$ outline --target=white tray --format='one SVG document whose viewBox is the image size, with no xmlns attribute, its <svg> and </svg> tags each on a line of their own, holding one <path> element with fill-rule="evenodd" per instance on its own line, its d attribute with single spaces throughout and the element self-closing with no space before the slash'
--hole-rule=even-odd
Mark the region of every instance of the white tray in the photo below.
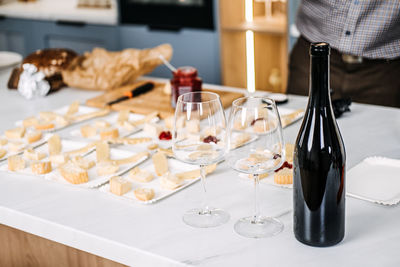
<svg viewBox="0 0 400 267">
<path fill-rule="evenodd" d="M 118 113 L 114 112 L 106 116 L 99 118 L 98 118 L 90 123 L 89 125 L 94 125 L 95 121 L 99 120 L 103 120 L 109 123 L 110 123 L 111 127 L 118 128 L 119 133 L 119 137 L 126 137 L 142 130 L 143 126 L 144 125 L 141 125 L 131 130 L 128 130 L 123 127 L 118 125 L 117 122 L 118 117 Z M 81 128 L 76 128 L 70 132 L 71 137 L 81 138 L 86 140 L 90 140 L 95 141 L 100 140 L 100 138 L 99 134 L 95 135 L 96 136 L 86 138 L 82 136 L 80 129 Z M 134 121 L 142 119 L 146 116 L 139 114 L 130 113 L 129 116 L 129 121 Z M 156 122 L 160 119 L 157 117 L 152 120 L 152 122 Z"/>
<path fill-rule="evenodd" d="M 384 205 L 397 205 L 400 201 L 400 160 L 381 157 L 368 157 L 347 172 L 347 180 L 346 184 L 347 188 L 347 195 L 352 197 Z"/>
<path fill-rule="evenodd" d="M 4 164 L 0 166 L 0 171 L 4 171 L 12 173 L 17 173 L 24 174 L 41 177 L 45 177 L 45 176 L 54 172 L 57 167 L 52 165 L 52 172 L 45 174 L 40 175 L 32 173 L 30 165 L 32 161 L 25 158 L 24 158 L 26 162 L 26 168 L 21 170 L 15 171 L 9 171 L 8 169 L 8 165 Z M 88 143 L 79 142 L 68 140 L 62 139 L 61 141 L 62 149 L 62 153 L 66 153 L 67 152 L 85 147 Z M 35 151 L 37 151 L 46 155 L 46 157 L 40 161 L 44 161 L 48 160 L 48 145 L 46 142 L 45 144 L 36 148 Z M 90 153 L 95 149 L 93 148 L 84 153 L 80 154 L 80 156 L 84 156 Z M 51 136 L 51 133 L 47 135 Z"/>
<path fill-rule="evenodd" d="M 86 106 L 84 105 L 80 105 L 79 108 L 78 112 L 73 115 L 76 116 L 87 114 L 98 111 L 101 109 Z M 86 121 L 86 120 L 78 120 L 66 125 L 57 124 L 59 123 L 55 122 L 55 127 L 52 129 L 46 130 L 41 131 L 43 132 L 52 132 L 57 131 L 70 126 L 81 122 Z M 69 106 L 69 104 L 58 109 L 51 111 L 53 112 L 60 115 L 65 115 L 68 110 Z M 20 120 L 15 122 L 16 127 L 17 126 L 22 126 L 23 124 L 23 120 Z M 95 119 L 93 118 L 89 119 L 86 119 L 88 120 Z"/>
<path fill-rule="evenodd" d="M 35 142 L 30 144 L 27 142 L 25 138 L 23 138 L 19 140 L 8 139 L 9 143 L 11 141 L 21 142 L 25 144 L 24 148 L 19 151 L 13 152 L 8 152 L 8 142 L 6 145 L 2 146 L 0 146 L 0 148 L 7 150 L 7 154 L 4 157 L 0 159 L 0 162 L 7 160 L 9 156 L 18 155 L 22 153 L 23 153 L 24 150 L 28 148 L 35 148 L 40 146 L 47 142 L 47 141 L 51 135 L 52 134 L 44 133 L 43 133 L 41 139 Z M 7 139 L 3 134 L 0 138 L 1 139 L 5 138 L 6 139 Z"/>
<path fill-rule="evenodd" d="M 88 170 L 89 181 L 87 183 L 79 184 L 72 184 L 66 181 L 61 175 L 58 170 L 55 171 L 46 175 L 45 174 L 45 179 L 54 181 L 73 186 L 87 188 L 95 188 L 104 184 L 108 182 L 110 178 L 114 176 L 123 174 L 144 161 L 148 158 L 144 156 L 136 162 L 131 163 L 122 165 L 120 165 L 119 171 L 111 175 L 107 175 L 99 176 L 96 170 L 96 166 Z M 115 160 L 126 158 L 132 156 L 136 154 L 128 151 L 111 148 L 110 151 L 110 159 Z M 85 159 L 96 161 L 96 153 L 93 152 L 85 155 Z"/>
<path fill-rule="evenodd" d="M 189 180 L 185 180 L 182 186 L 174 190 L 169 190 L 161 188 L 160 183 L 160 179 L 155 173 L 153 164 L 150 160 L 140 166 L 140 168 L 146 170 L 150 172 L 154 175 L 154 178 L 151 182 L 145 183 L 136 182 L 129 178 L 129 174 L 127 173 L 123 176 L 125 179 L 132 183 L 132 190 L 125 194 L 121 196 L 114 195 L 110 192 L 109 183 L 99 188 L 100 191 L 119 199 L 144 204 L 150 204 L 155 203 L 172 195 L 180 191 L 194 183 L 198 181 L 200 178 Z M 175 159 L 168 159 L 169 169 L 171 173 L 178 173 L 197 169 L 200 167 L 184 163 Z M 155 194 L 154 199 L 147 201 L 138 201 L 134 195 L 133 190 L 140 187 L 151 188 L 154 190 Z"/>
</svg>

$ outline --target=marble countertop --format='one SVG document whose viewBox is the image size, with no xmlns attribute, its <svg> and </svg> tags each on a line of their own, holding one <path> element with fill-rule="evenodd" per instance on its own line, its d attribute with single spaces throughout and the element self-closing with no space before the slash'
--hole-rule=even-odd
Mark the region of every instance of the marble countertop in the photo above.
<svg viewBox="0 0 400 267">
<path fill-rule="evenodd" d="M 399 250 L 400 238 L 399 224 L 400 220 L 400 206 L 387 207 L 347 197 L 346 210 L 346 237 L 338 246 L 327 248 L 315 248 L 306 246 L 295 240 L 292 229 L 292 190 L 262 184 L 260 189 L 261 213 L 267 215 L 276 215 L 285 225 L 284 231 L 276 237 L 256 240 L 244 238 L 234 232 L 233 225 L 237 219 L 251 214 L 253 206 L 253 184 L 238 178 L 238 174 L 223 163 L 208 180 L 209 200 L 214 206 L 222 208 L 230 213 L 231 219 L 227 224 L 211 229 L 195 229 L 185 225 L 180 217 L 187 210 L 201 204 L 201 184 L 197 183 L 158 203 L 151 205 L 127 203 L 93 190 L 81 189 L 49 182 L 32 177 L 0 172 L 0 223 L 131 266 L 202 266 L 206 267 L 301 266 L 400 266 Z M 354 104 L 351 111 L 338 120 L 346 147 L 348 169 L 368 156 L 377 155 L 400 158 L 400 109 Z M 17 92 L 5 89 L 8 72 L 3 71 L 0 76 L 0 131 L 12 127 L 15 120 L 24 118 L 43 110 L 51 110 L 69 103 L 76 99 L 84 100 L 100 93 L 68 89 L 64 89 L 45 98 L 32 101 L 23 99 Z M 284 129 L 285 141 L 294 142 L 301 122 Z M 306 107 L 306 98 L 291 96 L 286 107 L 297 108 Z"/>
<path fill-rule="evenodd" d="M 94 8 L 77 8 L 77 0 L 38 0 L 35 2 L 27 2 L 9 1 L 9 0 L 0 5 L 0 15 L 13 18 L 58 21 L 67 21 L 80 22 L 92 24 L 113 25 L 118 25 L 118 12 L 116 2 L 112 0 L 112 6 L 110 9 Z"/>
</svg>

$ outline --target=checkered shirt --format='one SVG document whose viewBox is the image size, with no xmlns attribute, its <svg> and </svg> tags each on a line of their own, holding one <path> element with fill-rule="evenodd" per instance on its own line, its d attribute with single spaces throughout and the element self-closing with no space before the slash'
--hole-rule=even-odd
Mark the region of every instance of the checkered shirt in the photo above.
<svg viewBox="0 0 400 267">
<path fill-rule="evenodd" d="M 400 0 L 302 0 L 298 11 L 296 23 L 298 29 L 305 38 L 312 42 L 317 42 L 322 41 L 330 43 L 331 46 L 343 53 L 370 58 L 390 59 L 400 57 Z"/>
</svg>

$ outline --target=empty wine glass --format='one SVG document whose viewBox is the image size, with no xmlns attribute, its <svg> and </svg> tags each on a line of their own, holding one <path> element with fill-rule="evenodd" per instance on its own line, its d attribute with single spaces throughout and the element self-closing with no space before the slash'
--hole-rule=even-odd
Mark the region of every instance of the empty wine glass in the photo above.
<svg viewBox="0 0 400 267">
<path fill-rule="evenodd" d="M 274 101 L 272 99 L 256 97 L 245 97 L 237 99 L 233 103 L 228 123 L 226 148 L 227 152 L 226 159 L 229 165 L 234 169 L 247 175 L 251 175 L 254 181 L 254 188 L 255 200 L 254 215 L 240 219 L 234 226 L 235 231 L 239 234 L 246 237 L 258 238 L 276 235 L 283 230 L 283 224 L 275 218 L 263 216 L 259 214 L 258 192 L 259 186 L 259 175 L 265 175 L 272 172 L 280 167 L 284 161 L 285 157 L 285 152 L 280 117 Z"/>
<path fill-rule="evenodd" d="M 173 151 L 176 158 L 184 162 L 200 166 L 201 181 L 204 191 L 204 199 L 203 207 L 190 210 L 185 213 L 183 217 L 183 221 L 190 226 L 202 228 L 218 226 L 228 221 L 230 216 L 224 211 L 220 209 L 210 207 L 207 202 L 206 179 L 206 174 L 215 168 L 215 164 L 222 160 L 225 152 L 226 122 L 224 111 L 218 94 L 207 92 L 191 92 L 179 96 L 176 107 L 175 114 L 173 138 Z"/>
</svg>

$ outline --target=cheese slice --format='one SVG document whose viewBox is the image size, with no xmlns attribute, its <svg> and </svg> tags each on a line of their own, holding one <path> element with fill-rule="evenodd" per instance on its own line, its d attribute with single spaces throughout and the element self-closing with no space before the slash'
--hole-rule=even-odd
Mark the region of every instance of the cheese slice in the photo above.
<svg viewBox="0 0 400 267">
<path fill-rule="evenodd" d="M 130 191 L 132 187 L 131 183 L 123 178 L 119 176 L 115 176 L 110 179 L 110 192 L 112 193 L 120 196 Z"/>
<path fill-rule="evenodd" d="M 39 118 L 44 121 L 49 122 L 55 120 L 57 115 L 56 113 L 49 111 L 51 112 L 47 111 L 44 111 L 39 113 Z"/>
<path fill-rule="evenodd" d="M 138 188 L 134 190 L 134 194 L 137 199 L 141 201 L 148 201 L 154 198 L 155 193 L 153 189 L 151 188 Z"/>
<path fill-rule="evenodd" d="M 125 122 L 129 120 L 129 116 L 130 112 L 129 110 L 121 110 L 123 111 L 119 111 L 117 121 L 117 123 L 122 125 Z"/>
<path fill-rule="evenodd" d="M 95 120 L 94 127 L 98 129 L 103 129 L 108 128 L 112 125 L 110 123 L 104 120 L 97 120 L 96 122 Z"/>
<path fill-rule="evenodd" d="M 5 146 L 8 142 L 8 140 L 4 138 L 3 138 L 1 139 L 0 140 L 0 146 Z"/>
<path fill-rule="evenodd" d="M 23 126 L 27 128 L 30 127 L 32 127 L 39 123 L 39 120 L 35 117 L 29 117 L 23 120 Z"/>
<path fill-rule="evenodd" d="M 39 121 L 38 123 L 34 125 L 34 128 L 37 130 L 41 130 L 39 131 L 45 130 L 49 130 L 55 128 L 55 124 L 53 122 L 43 121 Z"/>
<path fill-rule="evenodd" d="M 70 161 L 63 165 L 59 168 L 60 173 L 63 178 L 70 183 L 75 184 L 80 184 L 85 183 L 89 181 L 88 172 L 84 169 L 80 167 L 73 162 Z"/>
<path fill-rule="evenodd" d="M 29 144 L 39 141 L 42 137 L 42 133 L 39 131 L 36 131 L 32 132 L 28 132 L 26 135 L 26 140 L 27 140 Z"/>
<path fill-rule="evenodd" d="M 109 175 L 114 174 L 119 170 L 119 165 L 116 164 L 111 162 L 101 162 L 96 165 L 96 170 L 98 175 L 101 176 Z"/>
<path fill-rule="evenodd" d="M 32 173 L 40 175 L 41 174 L 45 174 L 51 172 L 52 170 L 51 162 L 50 161 L 47 161 L 43 162 L 35 162 L 31 164 L 31 167 Z"/>
<path fill-rule="evenodd" d="M 81 126 L 80 130 L 82 137 L 87 138 L 91 137 L 96 136 L 97 132 L 96 128 L 90 125 L 85 125 Z"/>
<path fill-rule="evenodd" d="M 18 155 L 16 155 L 8 157 L 8 170 L 12 171 L 16 171 L 21 170 L 25 168 L 25 161 L 22 157 Z"/>
<path fill-rule="evenodd" d="M 8 145 L 8 150 L 11 152 L 19 152 L 23 150 L 24 148 L 25 150 L 26 145 L 25 143 L 17 141 L 13 142 L 9 142 Z"/>
<path fill-rule="evenodd" d="M 167 173 L 160 177 L 160 184 L 162 188 L 170 190 L 173 190 L 179 187 L 183 184 L 181 179 L 178 177 L 170 173 Z"/>
<path fill-rule="evenodd" d="M 58 154 L 56 155 L 51 155 L 49 158 L 52 164 L 55 165 L 61 165 L 65 163 L 69 160 L 69 157 L 67 155 L 63 154 Z"/>
<path fill-rule="evenodd" d="M 55 155 L 61 153 L 62 148 L 61 139 L 59 135 L 55 134 L 53 136 L 48 139 L 48 147 L 49 155 Z"/>
<path fill-rule="evenodd" d="M 168 164 L 167 158 L 164 152 L 156 152 L 152 157 L 152 159 L 155 171 L 158 176 L 161 176 L 168 172 L 169 169 Z"/>
<path fill-rule="evenodd" d="M 6 155 L 7 151 L 4 149 L 0 149 L 0 159 L 4 157 Z"/>
<path fill-rule="evenodd" d="M 79 111 L 80 101 L 74 101 L 74 102 L 70 104 L 66 113 L 66 116 L 70 116 L 78 112 Z"/>
<path fill-rule="evenodd" d="M 163 129 L 162 126 L 154 123 L 146 123 L 144 126 L 143 131 L 150 136 L 154 138 L 158 138 L 159 134 L 161 133 Z"/>
<path fill-rule="evenodd" d="M 33 160 L 37 161 L 42 159 L 46 157 L 46 154 L 44 153 L 39 152 L 34 150 L 35 149 L 29 148 L 25 150 L 23 155 L 24 155 L 25 158 L 29 160 Z"/>
<path fill-rule="evenodd" d="M 140 169 L 139 167 L 136 167 L 129 172 L 129 177 L 133 180 L 138 182 L 145 183 L 152 181 L 154 177 L 149 171 Z"/>
<path fill-rule="evenodd" d="M 72 158 L 71 161 L 75 163 L 75 164 L 83 169 L 88 170 L 95 166 L 96 165 L 95 162 L 88 159 L 86 159 L 81 156 L 76 156 Z"/>
<path fill-rule="evenodd" d="M 110 149 L 108 143 L 104 142 L 98 142 L 96 145 L 96 162 L 100 162 L 107 161 L 110 159 Z"/>
<path fill-rule="evenodd" d="M 119 132 L 117 128 L 108 128 L 100 131 L 100 134 L 101 140 L 107 140 L 117 138 L 119 137 Z"/>
<path fill-rule="evenodd" d="M 6 130 L 5 133 L 6 138 L 11 139 L 20 139 L 24 136 L 25 132 L 25 128 L 23 127 L 17 127 L 17 128 Z"/>
<path fill-rule="evenodd" d="M 175 174 L 176 177 L 183 180 L 189 180 L 199 178 L 201 174 L 200 171 L 200 169 L 195 169 L 197 170 L 193 170 L 179 173 Z M 217 164 L 214 164 L 206 166 L 206 174 L 208 174 L 214 172 L 217 166 Z"/>
</svg>

